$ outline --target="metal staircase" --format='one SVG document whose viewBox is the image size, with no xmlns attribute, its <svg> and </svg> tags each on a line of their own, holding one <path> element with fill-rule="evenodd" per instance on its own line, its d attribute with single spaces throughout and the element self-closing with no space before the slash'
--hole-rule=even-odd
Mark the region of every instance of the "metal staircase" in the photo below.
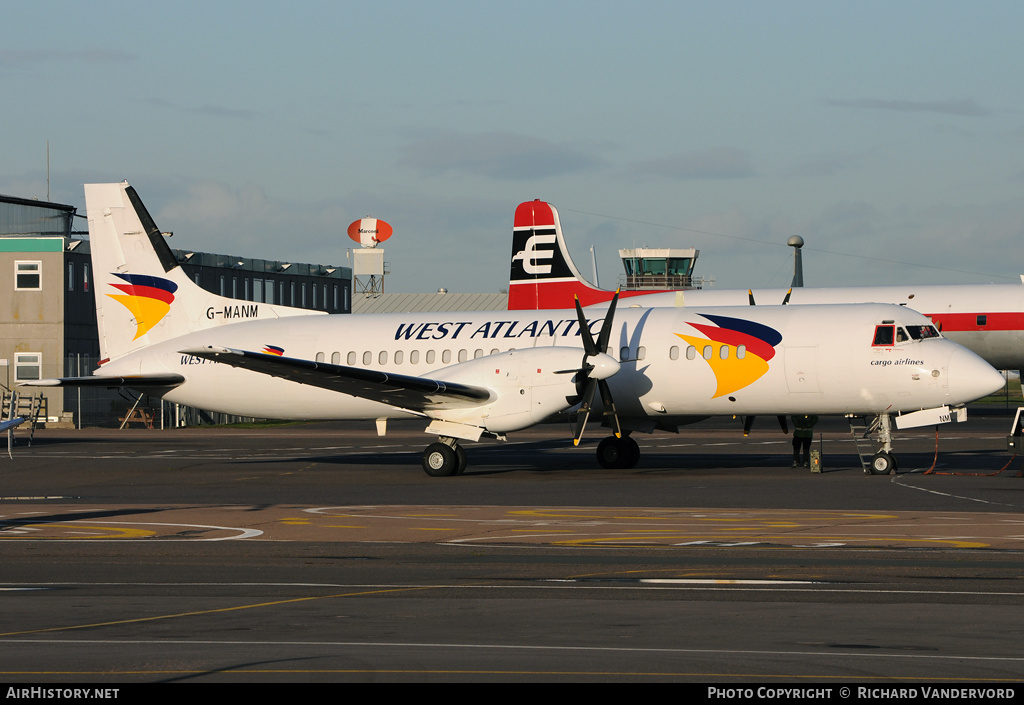
<svg viewBox="0 0 1024 705">
<path fill-rule="evenodd" d="M 877 417 L 870 422 L 866 416 L 846 415 L 848 420 L 862 468 L 865 474 L 871 474 L 871 465 L 874 454 L 874 449 L 870 439 L 872 433 L 876 432 L 878 425 Z M 868 441 L 865 452 L 864 440 Z"/>
<path fill-rule="evenodd" d="M 4 390 L 0 405 L 0 419 L 9 420 L 20 417 L 25 419 L 24 430 L 28 431 L 28 445 L 31 446 L 35 430 L 40 418 L 46 419 L 47 402 L 46 397 L 40 392 L 29 395 L 20 394 L 13 390 Z"/>
</svg>

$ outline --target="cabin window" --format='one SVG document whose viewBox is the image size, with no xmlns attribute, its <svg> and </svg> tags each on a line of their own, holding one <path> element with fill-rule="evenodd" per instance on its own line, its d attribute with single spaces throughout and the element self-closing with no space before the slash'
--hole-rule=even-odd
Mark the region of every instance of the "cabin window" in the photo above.
<svg viewBox="0 0 1024 705">
<path fill-rule="evenodd" d="M 446 349 L 442 353 L 442 364 L 449 364 L 451 360 L 451 351 Z"/>
<path fill-rule="evenodd" d="M 627 361 L 629 358 L 629 354 L 630 350 L 629 347 L 622 347 L 620 350 L 620 361 Z"/>
<path fill-rule="evenodd" d="M 679 346 L 671 346 L 669 352 L 669 358 L 672 360 L 677 360 L 679 357 Z"/>
<path fill-rule="evenodd" d="M 484 356 L 484 351 L 481 349 L 476 349 L 474 352 L 474 359 L 480 358 Z"/>
<path fill-rule="evenodd" d="M 371 351 L 365 351 L 363 354 L 363 364 L 367 366 L 371 365 L 373 357 Z"/>
<path fill-rule="evenodd" d="M 331 364 L 340 365 L 341 361 L 341 357 L 340 352 L 333 352 L 331 359 Z"/>
<path fill-rule="evenodd" d="M 720 359 L 725 360 L 729 358 L 729 347 L 726 345 L 721 345 L 719 352 Z"/>
<path fill-rule="evenodd" d="M 492 355 L 498 354 L 500 351 L 497 349 L 492 349 L 489 354 Z"/>
<path fill-rule="evenodd" d="M 403 351 L 395 351 L 393 358 L 395 364 L 402 364 L 404 359 L 404 355 Z"/>
<path fill-rule="evenodd" d="M 983 326 L 987 325 L 987 315 L 977 315 L 976 322 L 977 326 Z"/>
<path fill-rule="evenodd" d="M 890 346 L 894 344 L 895 336 L 895 326 L 891 325 L 877 325 L 872 345 L 877 346 Z"/>
<path fill-rule="evenodd" d="M 425 358 L 425 362 L 428 364 L 434 364 L 435 360 L 435 350 L 427 350 Z"/>
<path fill-rule="evenodd" d="M 417 364 L 419 360 L 419 350 L 414 350 L 410 352 L 409 361 L 410 364 Z"/>
<path fill-rule="evenodd" d="M 646 346 L 639 346 L 637 350 L 637 360 L 640 361 L 644 360 L 646 356 Z"/>
<path fill-rule="evenodd" d="M 459 363 L 464 362 L 468 359 L 468 353 L 466 349 L 461 349 L 458 353 L 458 359 Z"/>
<path fill-rule="evenodd" d="M 746 349 L 745 345 L 738 345 L 736 352 L 736 359 L 744 359 L 746 354 Z"/>
<path fill-rule="evenodd" d="M 317 352 L 315 357 L 315 361 L 319 363 L 321 363 L 325 362 L 325 353 L 323 352 Z"/>
<path fill-rule="evenodd" d="M 713 356 L 713 347 L 709 345 L 705 345 L 703 349 L 703 353 L 702 355 L 705 360 L 710 360 Z"/>
<path fill-rule="evenodd" d="M 381 351 L 378 356 L 379 364 L 382 366 L 386 365 L 388 360 L 388 355 L 387 351 Z"/>
<path fill-rule="evenodd" d="M 686 359 L 691 360 L 695 359 L 696 355 L 696 350 L 694 346 L 688 346 L 686 350 Z"/>
<path fill-rule="evenodd" d="M 347 364 L 350 366 L 354 366 L 357 361 L 357 353 L 354 351 L 350 351 L 347 356 Z"/>
</svg>

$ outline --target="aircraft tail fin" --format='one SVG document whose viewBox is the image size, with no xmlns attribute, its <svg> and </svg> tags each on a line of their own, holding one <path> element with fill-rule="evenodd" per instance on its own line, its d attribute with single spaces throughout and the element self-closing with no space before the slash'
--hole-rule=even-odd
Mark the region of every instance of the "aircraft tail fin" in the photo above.
<svg viewBox="0 0 1024 705">
<path fill-rule="evenodd" d="M 515 212 L 509 287 L 508 310 L 531 310 L 572 308 L 576 305 L 574 297 L 578 296 L 583 306 L 611 300 L 615 292 L 599 289 L 585 280 L 572 261 L 563 237 L 556 208 L 545 201 L 536 200 L 520 203 Z"/>
<path fill-rule="evenodd" d="M 136 192 L 127 182 L 108 184 L 85 184 L 85 193 L 95 285 L 95 293 L 102 363 L 144 347 L 194 331 L 249 319 L 274 318 L 291 315 L 314 315 L 322 312 L 239 300 L 216 295 L 200 287 L 188 277 Z"/>
</svg>

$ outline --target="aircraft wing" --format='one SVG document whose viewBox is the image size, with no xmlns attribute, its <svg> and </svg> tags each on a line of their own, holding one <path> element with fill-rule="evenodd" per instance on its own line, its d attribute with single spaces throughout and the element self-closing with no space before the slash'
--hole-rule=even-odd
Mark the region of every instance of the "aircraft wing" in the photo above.
<svg viewBox="0 0 1024 705">
<path fill-rule="evenodd" d="M 145 374 L 122 376 L 110 376 L 94 375 L 75 377 L 44 379 L 23 382 L 18 386 L 63 387 L 94 387 L 113 388 L 122 387 L 141 388 L 160 387 L 165 388 L 178 386 L 186 380 L 182 375 L 173 373 L 165 374 Z"/>
<path fill-rule="evenodd" d="M 481 405 L 491 400 L 492 394 L 487 388 L 426 378 L 344 366 L 235 349 L 209 346 L 201 348 L 181 350 L 181 354 L 187 354 L 303 384 L 314 386 L 418 412 L 437 409 L 469 408 Z"/>
</svg>

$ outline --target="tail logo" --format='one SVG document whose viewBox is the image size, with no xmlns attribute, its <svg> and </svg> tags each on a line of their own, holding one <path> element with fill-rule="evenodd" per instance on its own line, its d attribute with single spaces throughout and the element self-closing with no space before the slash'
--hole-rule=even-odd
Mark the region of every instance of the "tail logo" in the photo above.
<svg viewBox="0 0 1024 705">
<path fill-rule="evenodd" d="M 769 362 L 776 354 L 775 346 L 782 340 L 782 335 L 773 328 L 751 321 L 715 315 L 700 314 L 715 325 L 693 323 L 689 324 L 704 334 L 706 338 L 676 334 L 695 348 L 706 360 L 716 377 L 717 389 L 712 398 L 723 396 L 748 386 L 762 377 L 769 370 Z"/>
<path fill-rule="evenodd" d="M 146 334 L 166 316 L 174 299 L 174 293 L 179 286 L 170 280 L 147 275 L 125 274 L 115 272 L 112 274 L 127 283 L 114 283 L 110 285 L 124 293 L 118 294 L 106 294 L 127 308 L 133 315 L 137 328 L 134 340 Z"/>
<path fill-rule="evenodd" d="M 537 249 L 537 244 L 551 245 L 556 242 L 556 237 L 553 232 L 549 234 L 533 234 L 527 239 L 524 249 L 513 255 L 512 262 L 522 261 L 524 271 L 528 274 L 550 274 L 552 270 L 550 262 L 554 255 L 554 251 L 550 249 Z M 548 264 L 539 264 L 537 260 L 548 260 Z"/>
</svg>

